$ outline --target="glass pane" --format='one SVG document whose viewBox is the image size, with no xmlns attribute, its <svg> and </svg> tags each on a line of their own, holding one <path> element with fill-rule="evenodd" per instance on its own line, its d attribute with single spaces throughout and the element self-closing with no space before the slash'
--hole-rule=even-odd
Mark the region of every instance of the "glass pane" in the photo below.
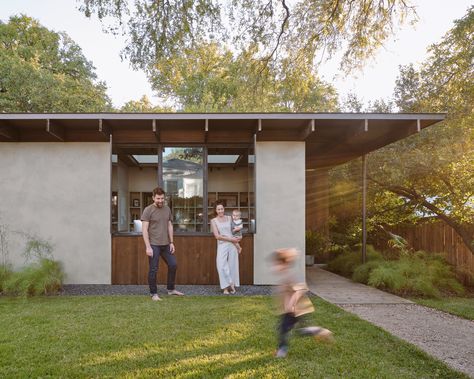
<svg viewBox="0 0 474 379">
<path fill-rule="evenodd" d="M 254 165 L 253 150 L 249 147 L 208 147 L 208 215 L 209 221 L 215 216 L 214 207 L 217 200 L 223 203 L 225 210 L 225 214 L 231 215 L 233 210 L 239 210 L 244 227 L 244 232 L 253 232 L 255 221 L 254 209 L 253 179 Z"/>
<path fill-rule="evenodd" d="M 203 232 L 203 147 L 166 147 L 163 151 L 163 184 L 166 195 L 167 204 L 171 209 L 173 216 L 174 232 Z"/>
<path fill-rule="evenodd" d="M 158 186 L 158 151 L 156 147 L 137 145 L 113 145 L 112 176 L 112 191 L 116 192 L 117 212 L 116 220 L 112 220 L 116 225 L 114 229 L 120 232 L 140 232 L 140 223 L 136 221 L 140 219 L 145 207 L 151 203 L 151 191 Z"/>
</svg>

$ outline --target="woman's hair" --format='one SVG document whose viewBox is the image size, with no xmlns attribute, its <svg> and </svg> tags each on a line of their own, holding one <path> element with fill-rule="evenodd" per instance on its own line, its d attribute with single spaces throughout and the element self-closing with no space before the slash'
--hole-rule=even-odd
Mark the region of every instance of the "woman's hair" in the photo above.
<svg viewBox="0 0 474 379">
<path fill-rule="evenodd" d="M 224 202 L 221 200 L 217 200 L 214 204 L 214 215 L 217 216 L 217 212 L 216 210 L 217 206 L 222 205 L 224 208 Z"/>
</svg>

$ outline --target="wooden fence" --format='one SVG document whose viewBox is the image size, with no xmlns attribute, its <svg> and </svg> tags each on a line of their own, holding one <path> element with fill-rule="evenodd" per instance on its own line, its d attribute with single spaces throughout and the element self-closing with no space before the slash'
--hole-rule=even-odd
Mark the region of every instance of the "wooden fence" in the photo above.
<svg viewBox="0 0 474 379">
<path fill-rule="evenodd" d="M 441 222 L 434 223 L 426 223 L 413 226 L 398 226 L 390 228 L 391 232 L 401 236 L 406 239 L 410 246 L 417 250 L 423 250 L 427 252 L 436 252 L 445 253 L 447 261 L 454 266 L 462 281 L 466 284 L 474 285 L 474 256 L 468 248 L 466 247 L 461 238 L 451 227 Z M 378 242 L 374 244 L 376 248 L 383 249 L 388 246 L 382 242 Z"/>
</svg>

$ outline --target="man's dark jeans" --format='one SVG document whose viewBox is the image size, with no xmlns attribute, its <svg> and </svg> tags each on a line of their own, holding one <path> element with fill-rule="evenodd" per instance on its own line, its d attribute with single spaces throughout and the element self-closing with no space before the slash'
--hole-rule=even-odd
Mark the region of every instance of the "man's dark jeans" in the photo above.
<svg viewBox="0 0 474 379">
<path fill-rule="evenodd" d="M 150 292 L 150 294 L 157 294 L 157 286 L 156 281 L 159 264 L 160 255 L 168 266 L 167 285 L 167 290 L 175 290 L 175 279 L 177 267 L 177 264 L 175 255 L 170 253 L 170 245 L 151 245 L 153 252 L 153 257 L 148 256 L 149 264 L 148 281 Z"/>
</svg>

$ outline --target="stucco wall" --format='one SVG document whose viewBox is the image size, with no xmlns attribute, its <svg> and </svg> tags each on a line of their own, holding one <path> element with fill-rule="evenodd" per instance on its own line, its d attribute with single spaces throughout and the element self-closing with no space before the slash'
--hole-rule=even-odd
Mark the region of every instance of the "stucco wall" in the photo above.
<svg viewBox="0 0 474 379">
<path fill-rule="evenodd" d="M 295 247 L 304 253 L 305 238 L 305 142 L 256 142 L 256 206 L 257 228 L 254 238 L 254 284 L 276 284 L 276 279 L 270 268 L 268 257 L 275 249 L 285 247 Z M 301 255 L 294 268 L 298 280 L 305 280 L 304 256 Z"/>
<path fill-rule="evenodd" d="M 109 143 L 61 143 L 0 143 L 0 222 L 7 225 L 10 231 L 9 236 L 9 260 L 17 267 L 25 263 L 21 252 L 25 241 L 15 231 L 22 231 L 49 241 L 54 245 L 54 257 L 63 263 L 66 274 L 66 283 L 107 284 L 111 282 L 110 189 L 111 164 Z"/>
</svg>

